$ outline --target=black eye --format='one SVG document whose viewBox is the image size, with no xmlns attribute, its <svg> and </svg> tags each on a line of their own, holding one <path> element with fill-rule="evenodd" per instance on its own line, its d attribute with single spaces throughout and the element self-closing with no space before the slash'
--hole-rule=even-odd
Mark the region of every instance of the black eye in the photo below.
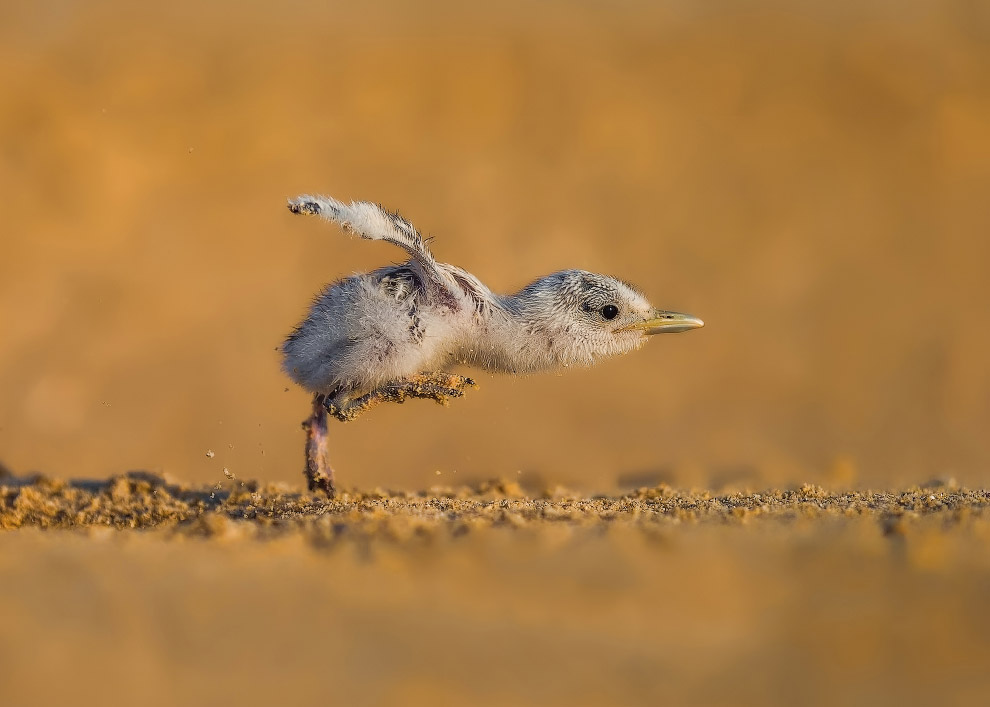
<svg viewBox="0 0 990 707">
<path fill-rule="evenodd" d="M 619 311 L 615 305 L 608 304 L 610 305 L 606 305 L 600 310 L 603 317 L 608 320 L 614 319 L 618 315 Z"/>
</svg>

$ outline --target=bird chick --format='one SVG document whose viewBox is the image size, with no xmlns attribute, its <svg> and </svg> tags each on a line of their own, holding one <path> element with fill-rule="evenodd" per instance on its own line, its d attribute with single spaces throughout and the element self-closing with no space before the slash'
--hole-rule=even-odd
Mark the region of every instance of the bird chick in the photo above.
<svg viewBox="0 0 990 707">
<path fill-rule="evenodd" d="M 656 309 L 631 285 L 608 276 L 580 270 L 564 270 L 539 279 L 513 295 L 497 295 L 464 269 L 437 262 L 418 231 L 405 219 L 370 202 L 343 203 L 328 197 L 300 196 L 287 204 L 293 213 L 318 215 L 365 239 L 386 241 L 403 249 L 411 257 L 407 262 L 342 279 L 328 286 L 315 300 L 307 315 L 282 345 L 283 369 L 297 383 L 314 394 L 313 413 L 307 421 L 307 474 L 310 490 L 320 489 L 333 496 L 333 473 L 326 454 L 326 413 L 346 422 L 382 401 L 402 402 L 408 397 L 431 398 L 443 404 L 475 384 L 471 379 L 448 372 L 458 364 L 504 373 L 529 373 L 592 365 L 598 360 L 638 349 L 654 334 L 679 332 L 701 327 L 704 322 L 690 315 Z"/>
</svg>

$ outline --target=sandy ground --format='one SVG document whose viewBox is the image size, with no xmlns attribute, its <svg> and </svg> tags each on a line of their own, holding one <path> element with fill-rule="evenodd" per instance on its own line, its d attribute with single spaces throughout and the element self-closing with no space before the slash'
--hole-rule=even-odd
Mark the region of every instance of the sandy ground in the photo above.
<svg viewBox="0 0 990 707">
<path fill-rule="evenodd" d="M 719 494 L 648 486 L 621 496 L 583 498 L 559 488 L 532 496 L 511 481 L 410 493 L 348 491 L 332 502 L 287 488 L 232 481 L 211 488 L 188 487 L 150 474 L 131 474 L 99 482 L 6 477 L 0 484 L 0 625 L 0 671 L 6 704 L 264 704 L 618 704 L 671 702 L 705 704 L 973 704 L 989 689 L 990 494 L 940 482 L 893 492 L 829 492 L 815 486 Z"/>
</svg>

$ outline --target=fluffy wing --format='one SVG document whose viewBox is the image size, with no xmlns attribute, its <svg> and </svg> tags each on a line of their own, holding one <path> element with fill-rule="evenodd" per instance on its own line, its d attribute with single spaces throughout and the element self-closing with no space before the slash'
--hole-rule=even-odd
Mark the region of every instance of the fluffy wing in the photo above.
<svg viewBox="0 0 990 707">
<path fill-rule="evenodd" d="M 289 210 L 297 214 L 316 215 L 328 221 L 339 224 L 343 229 L 367 240 L 381 240 L 402 248 L 419 264 L 430 286 L 431 294 L 441 302 L 453 307 L 459 297 L 465 295 L 462 287 L 449 271 L 449 267 L 438 264 L 421 235 L 411 223 L 396 213 L 390 212 L 379 205 L 369 202 L 353 202 L 346 204 L 330 197 L 304 195 L 288 201 Z"/>
<path fill-rule="evenodd" d="M 347 231 L 369 240 L 382 240 L 393 244 L 407 251 L 412 257 L 426 265 L 436 266 L 436 261 L 420 234 L 413 225 L 396 213 L 389 212 L 380 206 L 369 202 L 353 202 L 349 205 L 329 197 L 304 195 L 288 201 L 289 210 L 297 214 L 317 215 L 326 220 L 338 224 Z"/>
</svg>

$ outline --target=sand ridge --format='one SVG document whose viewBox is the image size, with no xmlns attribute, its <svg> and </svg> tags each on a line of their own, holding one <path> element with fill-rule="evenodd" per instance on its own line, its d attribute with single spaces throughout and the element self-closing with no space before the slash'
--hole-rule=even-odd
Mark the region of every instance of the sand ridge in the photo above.
<svg viewBox="0 0 990 707">
<path fill-rule="evenodd" d="M 301 492 L 283 484 L 263 486 L 253 481 L 232 480 L 212 487 L 191 486 L 148 472 L 132 472 L 102 480 L 65 480 L 42 477 L 10 477 L 0 480 L 0 528 L 88 529 L 98 527 L 150 530 L 210 536 L 236 531 L 267 538 L 297 531 L 325 542 L 357 537 L 397 540 L 445 535 L 455 537 L 490 528 L 540 529 L 553 524 L 588 528 L 624 525 L 645 531 L 687 524 L 746 524 L 862 518 L 874 521 L 885 534 L 901 533 L 906 524 L 930 516 L 941 520 L 948 526 L 987 516 L 990 505 L 990 491 L 959 488 L 952 482 L 936 481 L 896 491 L 856 491 L 830 492 L 816 485 L 748 492 L 680 491 L 665 485 L 644 487 L 622 495 L 579 496 L 560 487 L 529 495 L 515 481 L 495 480 L 468 487 L 435 487 L 427 491 L 347 490 L 333 499 Z"/>
</svg>

